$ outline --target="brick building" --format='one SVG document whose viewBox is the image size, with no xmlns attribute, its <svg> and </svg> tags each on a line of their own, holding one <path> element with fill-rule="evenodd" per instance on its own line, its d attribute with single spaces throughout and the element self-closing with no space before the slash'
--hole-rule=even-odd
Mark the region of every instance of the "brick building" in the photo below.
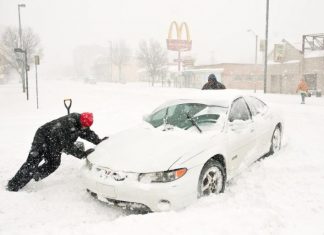
<svg viewBox="0 0 324 235">
<path fill-rule="evenodd" d="M 318 35 L 322 35 L 319 41 L 313 42 L 310 39 L 308 42 L 311 46 L 304 48 L 304 50 L 300 50 L 295 46 L 289 42 L 283 39 L 280 44 L 275 44 L 273 49 L 268 55 L 267 84 L 267 92 L 274 93 L 294 94 L 296 91 L 297 86 L 301 78 L 305 78 L 310 90 L 315 93 L 320 91 L 324 91 L 324 34 L 315 34 Z M 191 73 L 189 79 L 190 81 L 186 87 L 197 87 L 197 88 L 207 81 L 207 73 L 203 78 L 201 75 L 201 70 L 217 70 L 219 73 L 215 73 L 226 86 L 227 88 L 234 89 L 252 89 L 263 90 L 263 86 L 264 68 L 263 64 L 249 64 L 227 63 L 218 64 L 194 66 L 189 69 Z"/>
</svg>

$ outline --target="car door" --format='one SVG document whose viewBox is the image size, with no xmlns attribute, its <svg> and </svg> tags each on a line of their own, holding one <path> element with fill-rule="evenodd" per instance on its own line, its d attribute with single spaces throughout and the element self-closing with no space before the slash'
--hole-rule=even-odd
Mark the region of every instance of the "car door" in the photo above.
<svg viewBox="0 0 324 235">
<path fill-rule="evenodd" d="M 258 156 L 256 157 L 260 157 L 264 154 L 269 151 L 269 146 L 272 133 L 273 130 L 271 128 L 272 120 L 272 116 L 267 105 L 263 102 L 255 97 L 249 96 L 245 97 L 244 98 L 248 105 L 251 111 L 253 121 L 255 122 L 255 130 L 257 141 L 256 146 L 257 144 L 257 148 Z"/>
<path fill-rule="evenodd" d="M 252 119 L 250 111 L 244 99 L 242 97 L 233 101 L 229 113 L 227 123 L 227 129 L 226 133 L 227 137 L 227 153 L 229 157 L 230 164 L 229 165 L 231 171 L 234 175 L 240 171 L 248 166 L 251 158 L 255 155 L 255 145 L 256 141 L 255 130 L 255 124 Z"/>
</svg>

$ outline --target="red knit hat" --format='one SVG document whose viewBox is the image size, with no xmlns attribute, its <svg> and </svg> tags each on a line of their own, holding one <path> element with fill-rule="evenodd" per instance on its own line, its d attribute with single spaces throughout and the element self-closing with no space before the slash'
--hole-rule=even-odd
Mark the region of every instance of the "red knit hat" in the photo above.
<svg viewBox="0 0 324 235">
<path fill-rule="evenodd" d="M 81 114 L 80 117 L 80 122 L 83 127 L 90 127 L 93 123 L 93 114 L 88 112 L 85 112 Z"/>
</svg>

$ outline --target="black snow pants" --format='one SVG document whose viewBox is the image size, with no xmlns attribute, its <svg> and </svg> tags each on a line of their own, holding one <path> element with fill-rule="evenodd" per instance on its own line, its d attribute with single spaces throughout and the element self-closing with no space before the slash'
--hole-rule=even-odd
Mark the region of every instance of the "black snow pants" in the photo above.
<svg viewBox="0 0 324 235">
<path fill-rule="evenodd" d="M 13 178 L 9 180 L 7 188 L 11 191 L 17 191 L 24 187 L 30 180 L 34 178 L 37 181 L 42 179 L 48 176 L 56 170 L 60 166 L 61 160 L 61 152 L 57 152 L 49 151 L 44 140 L 40 134 L 36 133 L 32 146 L 26 161 L 21 167 Z"/>
</svg>

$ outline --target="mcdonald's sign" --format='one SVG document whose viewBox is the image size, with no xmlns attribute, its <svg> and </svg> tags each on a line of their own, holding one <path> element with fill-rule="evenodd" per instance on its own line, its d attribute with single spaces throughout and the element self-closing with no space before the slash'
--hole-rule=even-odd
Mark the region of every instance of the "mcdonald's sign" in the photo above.
<svg viewBox="0 0 324 235">
<path fill-rule="evenodd" d="M 189 29 L 186 23 L 184 22 L 181 23 L 179 27 L 178 23 L 174 21 L 170 24 L 167 42 L 167 46 L 168 50 L 177 51 L 187 51 L 191 50 L 192 44 L 192 42 L 190 36 Z M 183 30 L 185 30 L 186 35 L 186 39 L 182 39 Z M 176 37 L 177 38 L 173 38 L 173 34 L 172 36 L 173 30 L 175 27 Z"/>
</svg>

